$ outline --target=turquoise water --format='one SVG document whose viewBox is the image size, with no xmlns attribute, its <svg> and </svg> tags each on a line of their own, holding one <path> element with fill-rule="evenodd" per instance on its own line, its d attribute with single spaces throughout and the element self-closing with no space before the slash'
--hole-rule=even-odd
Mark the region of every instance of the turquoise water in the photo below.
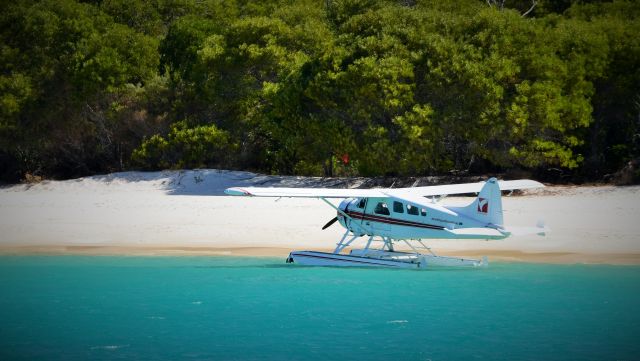
<svg viewBox="0 0 640 361">
<path fill-rule="evenodd" d="M 445 360 L 493 359 L 514 360 L 640 360 L 640 267 L 614 266 L 507 264 L 495 263 L 485 270 L 453 269 L 420 271 L 377 269 L 312 268 L 285 265 L 281 259 L 213 257 L 154 257 L 6 256 L 0 258 L 0 360 L 47 360 L 110 359 L 171 360 Z"/>
</svg>

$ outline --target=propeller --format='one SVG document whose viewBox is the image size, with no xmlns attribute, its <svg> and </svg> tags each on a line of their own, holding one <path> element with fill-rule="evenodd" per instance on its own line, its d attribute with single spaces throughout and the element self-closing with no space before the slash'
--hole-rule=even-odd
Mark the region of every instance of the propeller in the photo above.
<svg viewBox="0 0 640 361">
<path fill-rule="evenodd" d="M 338 217 L 335 217 L 328 222 L 322 227 L 322 230 L 324 230 L 329 227 L 333 224 L 338 220 Z"/>
</svg>

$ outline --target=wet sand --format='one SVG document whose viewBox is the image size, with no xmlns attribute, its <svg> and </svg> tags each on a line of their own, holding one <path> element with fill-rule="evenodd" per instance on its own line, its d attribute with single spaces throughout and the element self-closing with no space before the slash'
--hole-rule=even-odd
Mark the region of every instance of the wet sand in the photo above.
<svg viewBox="0 0 640 361">
<path fill-rule="evenodd" d="M 269 257 L 285 259 L 292 248 L 274 247 L 205 247 L 161 246 L 132 246 L 128 245 L 88 246 L 50 246 L 17 246 L 1 245 L 0 250 L 0 255 L 70 255 L 93 256 L 223 256 L 250 257 Z M 610 253 L 594 254 L 563 252 L 530 252 L 502 250 L 474 250 L 454 251 L 445 249 L 438 251 L 438 255 L 449 256 L 479 258 L 486 256 L 492 261 L 503 262 L 519 262 L 565 264 L 601 264 L 624 265 L 640 265 L 640 253 Z M 333 249 L 321 248 L 304 249 L 325 252 L 331 252 Z M 344 251 L 348 253 L 350 247 Z"/>
</svg>

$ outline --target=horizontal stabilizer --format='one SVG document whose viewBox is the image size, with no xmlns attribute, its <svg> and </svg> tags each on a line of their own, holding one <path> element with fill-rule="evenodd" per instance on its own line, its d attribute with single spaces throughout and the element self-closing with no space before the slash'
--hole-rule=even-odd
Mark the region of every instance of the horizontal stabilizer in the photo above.
<svg viewBox="0 0 640 361">
<path fill-rule="evenodd" d="M 498 230 L 491 228 L 462 228 L 458 229 L 452 229 L 454 230 L 444 229 L 447 231 L 455 235 L 455 238 L 464 239 L 476 239 L 480 238 L 493 239 L 501 239 L 506 237 L 506 235 Z"/>
<path fill-rule="evenodd" d="M 511 227 L 504 230 L 512 236 L 520 236 L 535 235 L 544 236 L 551 231 L 548 227 L 545 226 L 541 227 Z"/>
</svg>

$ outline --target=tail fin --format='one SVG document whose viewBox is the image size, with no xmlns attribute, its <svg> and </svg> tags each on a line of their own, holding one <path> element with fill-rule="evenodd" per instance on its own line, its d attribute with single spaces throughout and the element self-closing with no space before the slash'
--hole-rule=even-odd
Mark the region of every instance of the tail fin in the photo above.
<svg viewBox="0 0 640 361">
<path fill-rule="evenodd" d="M 477 198 L 469 205 L 461 209 L 462 213 L 474 219 L 493 225 L 503 227 L 503 214 L 501 198 L 501 191 L 496 178 L 490 178 L 485 184 L 481 190 Z"/>
</svg>

